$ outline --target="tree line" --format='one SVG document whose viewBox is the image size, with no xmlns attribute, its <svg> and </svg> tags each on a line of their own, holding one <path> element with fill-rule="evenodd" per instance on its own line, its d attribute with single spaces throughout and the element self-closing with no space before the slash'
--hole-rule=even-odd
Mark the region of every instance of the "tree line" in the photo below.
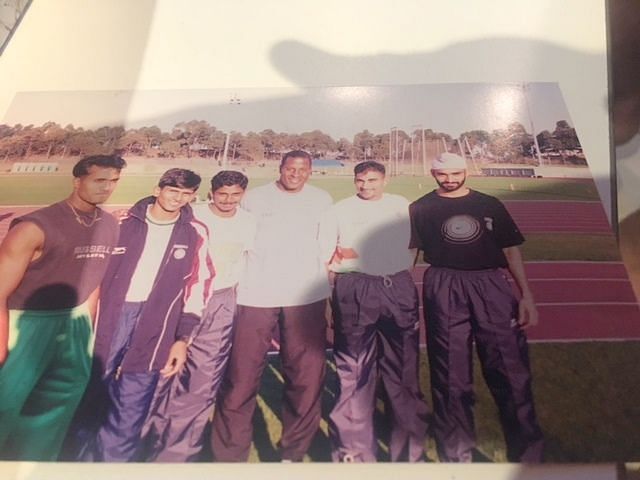
<svg viewBox="0 0 640 480">
<path fill-rule="evenodd" d="M 415 129 L 411 131 L 396 129 L 382 133 L 373 133 L 366 129 L 349 138 L 335 139 L 321 130 L 299 133 L 276 132 L 270 129 L 257 132 L 225 132 L 203 120 L 193 120 L 176 124 L 169 132 L 154 126 L 126 129 L 121 126 L 105 126 L 95 129 L 86 129 L 69 125 L 64 127 L 54 122 L 48 122 L 40 126 L 0 124 L 0 155 L 5 161 L 28 158 L 32 156 L 59 157 L 77 156 L 106 153 L 155 158 L 188 158 L 196 156 L 216 159 L 227 158 L 231 161 L 258 163 L 279 159 L 283 152 L 293 149 L 302 149 L 310 152 L 314 157 L 358 161 L 369 159 L 385 160 L 395 158 L 405 162 L 419 158 L 428 149 L 440 151 L 447 150 L 487 159 L 495 162 L 524 163 L 535 162 L 538 150 L 544 155 L 572 152 L 574 158 L 581 149 L 575 130 L 564 120 L 557 121 L 554 131 L 543 130 L 536 137 L 538 149 L 532 136 L 519 122 L 510 123 L 507 128 L 490 131 L 472 129 L 453 138 L 450 134 L 427 129 Z"/>
</svg>

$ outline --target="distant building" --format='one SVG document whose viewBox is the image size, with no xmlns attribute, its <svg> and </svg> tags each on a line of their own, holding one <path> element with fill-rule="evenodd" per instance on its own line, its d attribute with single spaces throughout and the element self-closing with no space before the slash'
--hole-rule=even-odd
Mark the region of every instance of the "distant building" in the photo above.
<svg viewBox="0 0 640 480">
<path fill-rule="evenodd" d="M 535 169 L 530 167 L 485 167 L 481 169 L 482 175 L 486 176 L 499 177 L 535 177 L 536 175 Z"/>
<path fill-rule="evenodd" d="M 50 173 L 57 172 L 59 168 L 58 162 L 15 162 L 12 167 L 11 173 Z"/>
<path fill-rule="evenodd" d="M 341 174 L 345 173 L 346 169 L 344 162 L 339 160 L 322 158 L 317 158 L 312 160 L 312 172 L 322 174 Z"/>
</svg>

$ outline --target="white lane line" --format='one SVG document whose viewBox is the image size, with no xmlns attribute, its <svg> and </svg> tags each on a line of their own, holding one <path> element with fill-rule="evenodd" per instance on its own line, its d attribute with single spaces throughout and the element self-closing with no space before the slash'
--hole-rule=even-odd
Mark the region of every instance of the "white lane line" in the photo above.
<svg viewBox="0 0 640 480">
<path fill-rule="evenodd" d="M 553 307 L 586 306 L 631 306 L 636 307 L 640 309 L 640 305 L 638 302 L 628 301 L 630 302 L 614 301 L 602 301 L 598 302 L 535 302 L 536 307 Z M 420 305 L 419 309 L 423 309 L 423 305 Z"/>
<path fill-rule="evenodd" d="M 51 205 L 51 203 L 46 204 L 28 205 L 6 205 L 0 204 L 0 209 L 23 208 L 40 208 L 46 206 Z M 125 207 L 129 207 L 133 204 L 113 204 L 110 203 L 106 204 L 99 205 L 103 208 L 112 208 L 116 207 L 120 208 Z M 62 200 L 64 199 L 59 199 Z"/>
<path fill-rule="evenodd" d="M 626 302 L 604 301 L 599 302 L 544 302 L 536 303 L 536 307 L 562 306 L 631 306 L 640 307 L 638 302 Z"/>
<path fill-rule="evenodd" d="M 618 282 L 629 283 L 628 278 L 608 278 L 588 277 L 572 278 L 570 277 L 566 278 L 540 277 L 538 278 L 529 278 L 529 281 L 539 282 L 568 281 L 574 281 L 597 282 Z M 513 282 L 512 278 L 508 280 Z"/>
<path fill-rule="evenodd" d="M 635 336 L 617 338 L 619 337 L 598 337 L 600 336 L 571 339 L 554 338 L 544 339 L 532 339 L 528 338 L 528 343 L 536 343 L 540 344 L 545 343 L 583 343 L 596 341 L 601 342 L 625 342 L 629 341 L 634 342 L 640 340 L 640 335 Z"/>
<path fill-rule="evenodd" d="M 600 278 L 596 277 L 592 278 L 582 277 L 574 277 L 576 278 L 569 277 L 565 278 L 545 277 L 537 277 L 527 279 L 531 282 L 556 282 L 554 281 L 562 282 L 611 282 L 626 283 L 630 283 L 627 278 Z M 415 285 L 421 285 L 424 283 L 416 280 Z M 508 278 L 509 282 L 513 283 L 515 282 L 512 278 Z"/>
</svg>

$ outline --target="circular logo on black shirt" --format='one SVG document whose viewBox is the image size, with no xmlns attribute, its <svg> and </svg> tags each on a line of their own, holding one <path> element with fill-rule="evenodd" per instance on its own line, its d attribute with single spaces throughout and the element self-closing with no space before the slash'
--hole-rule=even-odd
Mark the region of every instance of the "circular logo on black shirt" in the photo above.
<svg viewBox="0 0 640 480">
<path fill-rule="evenodd" d="M 446 241 L 458 244 L 464 244 L 472 242 L 482 234 L 480 222 L 471 216 L 465 215 L 456 215 L 446 220 L 442 227 L 442 233 Z"/>
</svg>

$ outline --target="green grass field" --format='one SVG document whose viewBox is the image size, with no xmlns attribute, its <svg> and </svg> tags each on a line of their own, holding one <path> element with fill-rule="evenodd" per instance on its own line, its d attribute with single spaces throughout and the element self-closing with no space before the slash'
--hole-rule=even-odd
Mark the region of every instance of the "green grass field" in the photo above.
<svg viewBox="0 0 640 480">
<path fill-rule="evenodd" d="M 588 342 L 581 343 L 531 344 L 530 349 L 537 412 L 546 440 L 546 462 L 573 463 L 640 461 L 640 385 L 637 381 L 637 360 L 640 356 L 640 342 Z M 280 415 L 280 400 L 282 381 L 279 372 L 279 359 L 274 355 L 265 371 L 254 421 L 254 443 L 250 461 L 279 461 L 276 444 L 281 432 Z M 483 380 L 476 360 L 475 371 L 477 402 L 475 410 L 478 442 L 476 461 L 499 462 L 506 461 L 505 449 L 495 407 Z M 337 382 L 333 365 L 330 360 L 323 403 L 323 420 L 306 459 L 310 461 L 331 461 L 326 425 L 327 416 L 334 402 Z M 386 448 L 388 433 L 382 401 L 378 401 L 377 420 L 381 461 L 388 460 Z M 422 390 L 430 404 L 429 384 L 425 354 L 421 362 Z M 425 445 L 429 461 L 437 461 L 433 440 L 429 440 Z"/>
<path fill-rule="evenodd" d="M 614 236 L 555 233 L 528 233 L 526 237 L 526 241 L 521 247 L 524 261 L 621 261 L 620 253 Z"/>
<path fill-rule="evenodd" d="M 597 190 L 593 182 L 584 180 L 534 178 L 499 178 L 473 177 L 468 180 L 469 186 L 504 200 L 578 200 L 595 201 L 599 200 Z M 1 175 L 0 180 L 0 205 L 43 205 L 51 203 L 67 195 L 71 187 L 71 177 L 66 175 Z M 125 173 L 110 200 L 114 204 L 129 204 L 144 196 L 150 194 L 160 175 L 129 175 Z M 434 181 L 429 177 L 400 176 L 391 178 L 387 190 L 391 193 L 401 194 L 413 201 L 436 187 Z M 327 190 L 337 201 L 355 193 L 351 177 L 340 177 L 313 175 L 310 183 Z M 251 178 L 250 188 L 270 182 L 270 178 Z M 199 196 L 205 197 L 210 177 L 206 176 Z"/>
</svg>

